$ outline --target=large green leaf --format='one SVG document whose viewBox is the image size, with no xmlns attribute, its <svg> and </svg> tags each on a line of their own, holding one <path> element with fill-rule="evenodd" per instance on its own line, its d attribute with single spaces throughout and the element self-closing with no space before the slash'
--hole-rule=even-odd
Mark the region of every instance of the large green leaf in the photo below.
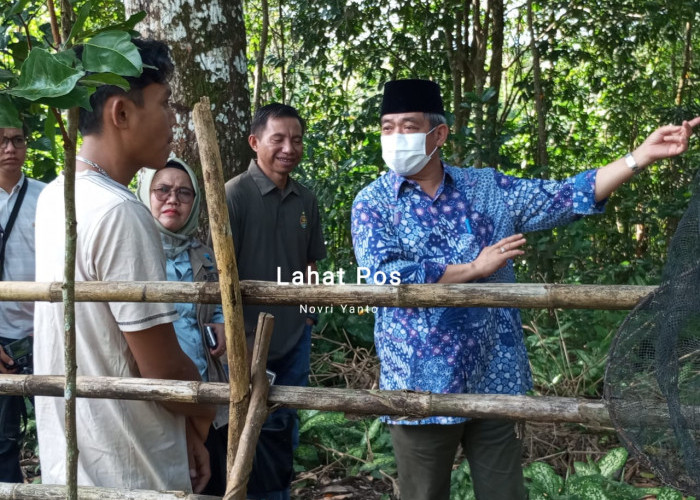
<svg viewBox="0 0 700 500">
<path fill-rule="evenodd" d="M 38 99 L 37 103 L 44 104 L 49 106 L 62 109 L 66 109 L 78 106 L 88 110 L 92 110 L 89 100 L 90 96 L 94 92 L 94 88 L 78 85 L 69 93 L 65 95 L 56 97 Z"/>
<path fill-rule="evenodd" d="M 22 124 L 17 110 L 9 96 L 0 94 L 0 128 L 21 128 Z"/>
<path fill-rule="evenodd" d="M 137 48 L 131 41 L 131 37 L 128 33 L 116 31 L 108 31 L 97 35 L 85 43 L 82 60 L 84 69 L 91 72 L 100 73 L 114 73 L 119 75 L 136 77 L 142 73 L 142 61 Z"/>
<path fill-rule="evenodd" d="M 547 494 L 553 499 L 557 496 L 564 486 L 564 481 L 554 470 L 550 465 L 542 462 L 532 462 L 523 472 L 524 476 L 530 480 L 528 487 Z"/>
<path fill-rule="evenodd" d="M 657 496 L 657 500 L 683 500 L 683 496 L 680 492 L 667 487 L 663 487 Z M 688 500 L 690 500 L 690 496 L 689 498 Z"/>
<path fill-rule="evenodd" d="M 618 447 L 609 451 L 604 457 L 599 460 L 597 464 L 600 470 L 601 475 L 609 479 L 611 478 L 624 467 L 628 457 L 628 453 L 626 449 L 622 447 Z"/>
<path fill-rule="evenodd" d="M 96 87 L 104 85 L 113 85 L 119 87 L 127 92 L 130 87 L 129 82 L 122 77 L 113 73 L 92 73 L 83 77 L 80 81 L 81 84 L 87 86 Z"/>
<path fill-rule="evenodd" d="M 71 92 L 84 73 L 65 64 L 56 57 L 44 49 L 34 48 L 22 66 L 18 85 L 10 90 L 10 94 L 33 101 L 44 98 L 54 98 L 67 95 Z"/>
</svg>

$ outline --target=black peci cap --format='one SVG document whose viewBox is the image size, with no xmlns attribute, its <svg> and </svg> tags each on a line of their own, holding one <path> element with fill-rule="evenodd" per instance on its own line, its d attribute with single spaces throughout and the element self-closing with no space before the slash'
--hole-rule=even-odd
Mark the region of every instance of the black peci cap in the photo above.
<svg viewBox="0 0 700 500">
<path fill-rule="evenodd" d="M 387 114 L 413 112 L 438 113 L 444 116 L 445 114 L 439 86 L 434 82 L 428 80 L 412 79 L 394 80 L 385 83 L 384 92 L 381 110 L 381 116 Z"/>
</svg>

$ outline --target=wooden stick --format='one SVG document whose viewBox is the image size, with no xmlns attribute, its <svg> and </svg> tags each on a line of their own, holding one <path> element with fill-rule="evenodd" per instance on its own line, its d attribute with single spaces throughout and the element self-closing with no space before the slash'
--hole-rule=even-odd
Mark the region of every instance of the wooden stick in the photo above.
<svg viewBox="0 0 700 500">
<path fill-rule="evenodd" d="M 658 288 L 653 286 L 613 285 L 510 284 L 442 284 L 387 286 L 359 285 L 301 285 L 297 286 L 281 285 L 270 282 L 244 280 L 240 282 L 243 304 L 300 305 L 312 308 L 335 306 L 335 311 L 343 312 L 342 306 L 360 308 L 377 306 L 398 307 L 502 307 L 625 310 L 634 308 L 639 301 Z M 77 282 L 75 293 L 75 301 L 173 302 L 220 303 L 219 284 L 207 282 L 186 283 L 182 282 Z M 61 301 L 61 283 L 21 282 L 0 282 L 0 301 Z"/>
<path fill-rule="evenodd" d="M 267 399 L 270 388 L 266 373 L 266 367 L 270 341 L 272 336 L 274 325 L 274 319 L 272 315 L 265 313 L 260 313 L 256 330 L 251 372 L 252 386 L 251 400 L 232 471 L 227 482 L 227 489 L 223 500 L 245 500 L 248 480 L 251 472 L 257 443 L 260 432 L 268 413 Z"/>
<path fill-rule="evenodd" d="M 463 417 L 482 417 L 520 419 L 548 422 L 580 422 L 588 424 L 611 425 L 603 401 L 575 398 L 466 394 L 438 394 L 395 391 L 321 388 L 315 387 L 291 387 L 274 385 L 270 389 L 268 404 L 279 404 L 288 407 L 329 411 L 342 411 L 360 415 L 392 415 L 419 418 L 439 415 Z M 77 396 L 82 397 L 222 404 L 228 403 L 229 393 L 227 384 L 133 378 L 97 377 L 79 377 L 77 379 Z M 0 394 L 32 395 L 63 397 L 62 386 L 65 377 L 57 376 L 13 375 L 0 375 Z"/>
<path fill-rule="evenodd" d="M 227 462 L 227 476 L 230 476 L 249 402 L 249 376 L 241 294 L 236 260 L 227 206 L 225 198 L 222 164 L 210 103 L 208 97 L 203 97 L 194 106 L 192 115 L 199 149 L 208 208 L 211 234 L 218 271 L 225 327 L 230 386 L 230 399 Z"/>
<path fill-rule="evenodd" d="M 76 376 L 77 372 L 76 349 L 75 304 L 75 270 L 77 243 L 77 232 L 75 186 L 76 148 L 74 143 L 69 141 L 64 145 L 65 159 L 64 171 L 65 237 L 64 278 L 62 289 L 62 298 L 64 310 L 64 366 L 66 378 L 64 389 L 65 406 L 64 410 L 66 449 L 66 498 L 70 500 L 77 500 L 78 462 L 79 455 L 76 422 Z M 68 122 L 78 122 L 78 108 L 73 108 L 68 111 Z"/>
<path fill-rule="evenodd" d="M 164 492 L 145 490 L 132 490 L 87 486 L 81 486 L 77 488 L 78 497 L 82 500 L 199 500 L 215 500 L 219 497 L 205 495 L 187 494 L 180 492 Z M 0 483 L 0 499 L 14 500 L 19 499 L 47 499 L 66 498 L 66 486 L 38 484 L 26 484 Z"/>
<path fill-rule="evenodd" d="M 458 417 L 520 419 L 545 422 L 563 422 L 610 426 L 611 420 L 603 401 L 583 398 L 571 398 L 544 396 L 520 396 L 477 394 L 438 394 L 397 391 L 271 386 L 267 404 L 297 408 L 347 412 L 359 415 L 389 415 L 422 418 L 433 416 L 454 416 Z M 152 379 L 79 376 L 77 380 L 77 397 L 164 401 L 192 403 L 227 404 L 229 392 L 227 384 Z M 64 378 L 60 376 L 0 375 L 0 394 L 28 396 L 32 395 L 62 397 Z M 668 407 L 664 404 L 659 404 L 650 409 L 644 421 L 636 420 L 629 424 L 668 425 Z M 690 422 L 697 411 L 697 406 L 682 405 L 681 411 Z M 629 418 L 637 419 L 637 414 Z"/>
</svg>

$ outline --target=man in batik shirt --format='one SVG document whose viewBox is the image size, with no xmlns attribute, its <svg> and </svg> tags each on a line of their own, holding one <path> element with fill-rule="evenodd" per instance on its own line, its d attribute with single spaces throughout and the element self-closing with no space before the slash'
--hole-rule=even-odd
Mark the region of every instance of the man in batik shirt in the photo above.
<svg viewBox="0 0 700 500">
<path fill-rule="evenodd" d="M 399 272 L 402 284 L 423 283 L 515 282 L 512 259 L 523 254 L 524 233 L 546 229 L 574 221 L 584 215 L 602 213 L 607 197 L 619 186 L 654 161 L 685 152 L 692 129 L 700 119 L 658 129 L 636 150 L 600 169 L 586 171 L 563 181 L 527 180 L 504 175 L 493 169 L 459 168 L 442 163 L 439 152 L 449 135 L 438 85 L 426 80 L 399 80 L 386 83 L 381 114 L 382 156 L 390 170 L 365 188 L 355 198 L 352 214 L 352 234 L 358 265 L 369 268 L 372 274 Z M 510 308 L 380 308 L 376 315 L 375 344 L 381 363 L 381 389 L 448 393 L 523 394 L 533 386 L 518 309 Z M 448 500 L 451 474 L 457 445 L 461 443 L 468 459 L 477 499 L 525 499 L 521 462 L 521 444 L 510 421 L 491 419 L 470 419 L 440 416 L 414 420 L 384 418 L 389 423 L 397 462 L 402 500 Z"/>
</svg>

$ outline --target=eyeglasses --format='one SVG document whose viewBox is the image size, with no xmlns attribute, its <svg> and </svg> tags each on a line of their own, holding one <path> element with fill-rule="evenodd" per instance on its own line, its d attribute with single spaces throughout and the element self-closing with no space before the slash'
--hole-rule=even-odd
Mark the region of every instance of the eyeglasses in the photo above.
<svg viewBox="0 0 700 500">
<path fill-rule="evenodd" d="M 3 136 L 0 140 L 0 149 L 5 149 L 11 142 L 15 149 L 24 149 L 28 146 L 25 137 L 22 136 L 6 137 Z"/>
<path fill-rule="evenodd" d="M 177 201 L 181 203 L 188 204 L 193 201 L 195 194 L 193 190 L 185 187 L 181 187 L 176 189 L 172 186 L 168 185 L 162 185 L 152 189 L 152 192 L 158 201 L 166 201 L 169 199 L 171 192 L 175 192 Z"/>
</svg>

